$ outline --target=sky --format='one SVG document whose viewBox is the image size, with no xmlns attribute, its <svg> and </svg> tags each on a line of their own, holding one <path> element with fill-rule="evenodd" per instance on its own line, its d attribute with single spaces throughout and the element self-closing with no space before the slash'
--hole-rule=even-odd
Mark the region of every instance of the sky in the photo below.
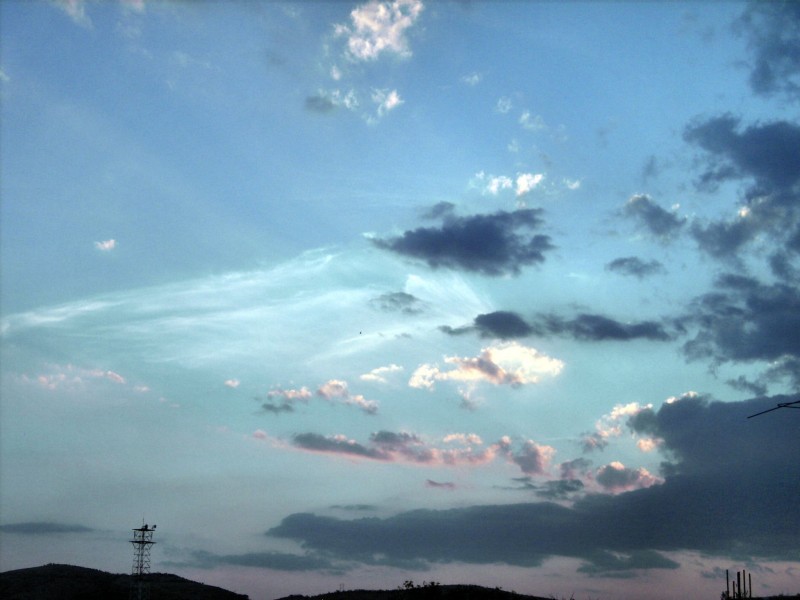
<svg viewBox="0 0 800 600">
<path fill-rule="evenodd" d="M 255 600 L 356 588 L 394 589 L 405 581 L 477 584 L 544 596 L 603 599 L 715 597 L 725 589 L 725 570 L 752 573 L 754 595 L 800 592 L 800 413 L 787 407 L 748 420 L 748 416 L 800 397 L 800 4 L 788 2 L 435 2 L 420 0 L 309 2 L 6 1 L 0 4 L 0 569 L 7 570 L 55 562 L 130 573 L 132 527 L 157 524 L 151 568 L 245 593 Z"/>
</svg>

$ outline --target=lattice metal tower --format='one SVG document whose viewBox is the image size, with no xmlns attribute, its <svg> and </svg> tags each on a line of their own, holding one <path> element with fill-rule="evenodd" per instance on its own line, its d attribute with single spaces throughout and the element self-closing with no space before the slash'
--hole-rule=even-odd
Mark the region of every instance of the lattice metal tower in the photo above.
<svg viewBox="0 0 800 600">
<path fill-rule="evenodd" d="M 134 555 L 132 571 L 130 594 L 131 600 L 148 600 L 150 596 L 149 582 L 146 577 L 150 571 L 150 553 L 152 545 L 156 543 L 152 539 L 156 524 L 151 527 L 147 524 L 143 523 L 142 527 L 133 529 L 133 539 L 129 541 L 133 544 L 134 550 Z"/>
</svg>

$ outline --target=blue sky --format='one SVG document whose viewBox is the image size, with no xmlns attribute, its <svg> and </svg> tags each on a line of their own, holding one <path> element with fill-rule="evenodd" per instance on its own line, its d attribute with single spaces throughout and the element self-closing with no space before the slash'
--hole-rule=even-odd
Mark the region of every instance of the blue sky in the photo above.
<svg viewBox="0 0 800 600">
<path fill-rule="evenodd" d="M 159 524 L 153 566 L 260 598 L 360 587 L 395 588 L 405 580 L 476 583 L 540 595 L 628 598 L 719 594 L 726 570 L 749 569 L 759 595 L 800 589 L 796 468 L 790 458 L 800 450 L 800 422 L 789 408 L 748 420 L 750 414 L 797 398 L 800 375 L 800 147 L 797 9 L 788 3 L 368 2 L 69 2 L 0 3 L 2 353 L 0 364 L 0 564 L 4 570 L 60 561 L 125 573 L 130 566 L 129 529 L 145 520 Z"/>
</svg>

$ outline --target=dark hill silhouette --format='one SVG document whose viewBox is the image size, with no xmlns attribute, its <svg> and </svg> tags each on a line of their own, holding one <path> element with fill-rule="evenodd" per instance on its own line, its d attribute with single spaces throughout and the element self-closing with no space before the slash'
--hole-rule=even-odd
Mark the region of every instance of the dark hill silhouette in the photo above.
<svg viewBox="0 0 800 600">
<path fill-rule="evenodd" d="M 521 594 L 511 591 L 507 591 L 497 588 L 493 589 L 475 585 L 441 585 L 433 583 L 420 586 L 407 586 L 401 589 L 389 590 L 356 590 L 332 592 L 314 596 L 293 595 L 278 600 L 431 600 L 435 599 L 440 600 L 552 600 L 548 598 Z"/>
<path fill-rule="evenodd" d="M 44 566 L 8 571 L 0 573 L 0 599 L 9 600 L 128 600 L 131 581 L 131 575 L 109 573 L 99 570 L 76 566 L 59 564 L 49 564 Z M 248 600 L 248 596 L 192 581 L 170 574 L 154 573 L 148 575 L 147 579 L 150 584 L 151 596 L 154 600 Z"/>
</svg>

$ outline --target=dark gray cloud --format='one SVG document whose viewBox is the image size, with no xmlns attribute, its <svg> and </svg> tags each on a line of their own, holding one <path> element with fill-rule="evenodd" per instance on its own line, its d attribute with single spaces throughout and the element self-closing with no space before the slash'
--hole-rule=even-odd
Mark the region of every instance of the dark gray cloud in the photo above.
<svg viewBox="0 0 800 600">
<path fill-rule="evenodd" d="M 756 93 L 766 95 L 781 93 L 796 100 L 800 93 L 800 5 L 796 2 L 751 2 L 735 24 L 736 29 L 746 36 L 752 55 L 750 83 Z"/>
<path fill-rule="evenodd" d="M 688 394 L 677 401 L 662 406 L 658 411 L 644 410 L 629 420 L 629 425 L 636 433 L 661 438 L 666 460 L 663 469 L 665 483 L 616 495 L 588 494 L 570 507 L 547 502 L 465 507 L 442 510 L 414 510 L 386 518 L 343 519 L 300 513 L 288 516 L 267 534 L 298 541 L 308 550 L 339 560 L 373 563 L 375 555 L 384 557 L 385 564 L 419 561 L 430 563 L 454 562 L 535 566 L 554 555 L 582 559 L 582 571 L 597 575 L 616 576 L 641 569 L 677 567 L 660 553 L 687 550 L 744 560 L 751 558 L 800 561 L 800 512 L 796 511 L 800 488 L 794 461 L 800 453 L 800 419 L 765 417 L 747 420 L 747 416 L 781 402 L 797 400 L 800 396 L 763 398 L 740 402 L 712 402 Z"/>
<path fill-rule="evenodd" d="M 524 337 L 534 333 L 534 329 L 519 316 L 515 312 L 501 311 L 495 311 L 495 312 L 478 315 L 474 320 L 474 326 L 480 333 L 484 337 L 491 337 L 504 339 Z"/>
<path fill-rule="evenodd" d="M 95 531 L 91 528 L 80 525 L 51 522 L 23 522 L 17 523 L 0 525 L 0 531 L 7 533 L 12 533 L 24 535 L 41 535 L 67 533 L 86 533 Z"/>
<path fill-rule="evenodd" d="M 739 118 L 728 114 L 690 124 L 684 131 L 684 139 L 702 149 L 705 153 L 702 157 L 702 172 L 696 185 L 701 189 L 713 191 L 720 183 L 738 180 L 746 181 L 745 196 L 746 204 L 735 219 L 692 223 L 691 232 L 701 249 L 718 258 L 735 258 L 744 247 L 763 233 L 769 234 L 767 239 L 781 249 L 772 255 L 773 271 L 778 276 L 786 276 L 793 271 L 790 257 L 786 252 L 800 252 L 800 224 L 800 125 L 786 121 L 776 121 L 743 127 Z"/>
<path fill-rule="evenodd" d="M 694 337 L 685 344 L 683 349 L 689 359 L 710 359 L 716 363 L 764 361 L 772 364 L 767 375 L 773 378 L 791 377 L 794 385 L 800 384 L 800 334 L 800 290 L 796 287 L 781 283 L 767 285 L 753 278 L 726 273 L 716 281 L 715 290 L 696 299 L 691 306 L 691 316 L 686 320 L 697 328 Z"/>
<path fill-rule="evenodd" d="M 686 220 L 662 208 L 647 194 L 636 194 L 629 199 L 622 210 L 623 215 L 634 220 L 651 234 L 662 241 L 669 240 L 678 234 L 685 224 Z"/>
<path fill-rule="evenodd" d="M 545 315 L 538 320 L 534 327 L 555 335 L 563 335 L 586 341 L 628 341 L 638 339 L 644 339 L 656 341 L 666 341 L 672 339 L 662 324 L 654 321 L 644 321 L 629 323 L 623 323 L 602 315 L 592 314 L 581 314 L 572 319 L 566 319 L 553 315 Z"/>
<path fill-rule="evenodd" d="M 261 409 L 265 412 L 274 414 L 289 413 L 294 412 L 294 405 L 287 401 L 277 402 L 270 401 L 266 401 L 261 403 Z"/>
<path fill-rule="evenodd" d="M 769 193 L 788 189 L 800 180 L 800 126 L 785 120 L 741 127 L 741 120 L 729 114 L 690 124 L 684 131 L 685 140 L 700 147 L 708 153 L 706 169 L 701 175 L 699 182 L 701 187 L 713 187 L 720 182 L 751 177 L 761 185 L 758 191 Z"/>
<path fill-rule="evenodd" d="M 645 261 L 637 257 L 620 257 L 608 263 L 605 267 L 607 271 L 618 273 L 624 275 L 633 276 L 642 279 L 649 276 L 667 272 L 663 264 L 656 260 Z"/>
<path fill-rule="evenodd" d="M 547 500 L 566 500 L 570 498 L 574 495 L 584 490 L 584 485 L 582 481 L 578 479 L 562 479 L 547 481 L 536 489 L 536 495 Z"/>
<path fill-rule="evenodd" d="M 338 437 L 329 437 L 310 432 L 298 434 L 293 437 L 293 441 L 294 445 L 300 448 L 316 452 L 350 455 L 378 460 L 389 460 L 389 456 L 377 448 L 365 446 L 352 440 L 342 439 Z"/>
<path fill-rule="evenodd" d="M 422 227 L 407 231 L 400 237 L 373 240 L 377 247 L 408 257 L 421 260 L 434 268 L 447 268 L 475 272 L 490 276 L 518 274 L 523 267 L 544 262 L 546 252 L 554 248 L 549 236 L 533 233 L 543 225 L 540 209 L 522 209 L 511 212 L 501 211 L 464 217 L 454 216 L 449 208 L 444 211 L 438 210 L 435 215 L 442 219 L 441 227 Z"/>
<path fill-rule="evenodd" d="M 385 312 L 399 312 L 410 315 L 422 313 L 424 309 L 424 303 L 419 299 L 411 294 L 404 292 L 392 292 L 379 295 L 369 301 L 372 307 Z"/>
<path fill-rule="evenodd" d="M 553 315 L 539 315 L 528 322 L 516 313 L 508 311 L 496 311 L 476 316 L 472 325 L 458 328 L 443 326 L 439 329 L 450 335 L 460 335 L 476 331 L 483 337 L 510 339 L 534 335 L 544 336 L 549 335 L 565 336 L 584 341 L 629 341 L 637 339 L 645 339 L 657 341 L 666 341 L 672 338 L 663 325 L 654 321 L 646 321 L 623 323 L 602 315 L 585 313 L 569 319 Z"/>
</svg>

